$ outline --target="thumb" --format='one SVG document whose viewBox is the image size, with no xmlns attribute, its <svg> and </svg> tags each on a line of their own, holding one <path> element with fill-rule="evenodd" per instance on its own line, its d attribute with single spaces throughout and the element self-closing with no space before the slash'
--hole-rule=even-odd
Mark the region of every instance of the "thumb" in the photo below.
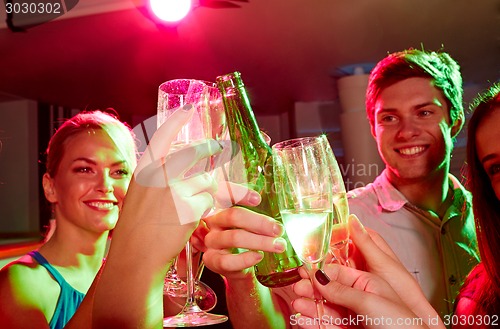
<svg viewBox="0 0 500 329">
<path fill-rule="evenodd" d="M 191 104 L 187 104 L 173 113 L 158 129 L 154 134 L 149 143 L 140 160 L 139 161 L 134 175 L 139 174 L 142 169 L 161 158 L 167 155 L 171 147 L 172 142 L 182 128 L 191 118 L 194 112 L 194 108 Z"/>
</svg>

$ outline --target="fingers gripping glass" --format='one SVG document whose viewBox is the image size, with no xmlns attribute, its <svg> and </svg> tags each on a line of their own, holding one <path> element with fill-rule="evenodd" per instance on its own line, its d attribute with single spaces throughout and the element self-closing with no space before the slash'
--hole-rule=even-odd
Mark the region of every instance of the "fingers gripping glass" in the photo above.
<svg viewBox="0 0 500 329">
<path fill-rule="evenodd" d="M 274 181 L 280 210 L 286 232 L 296 253 L 305 265 L 310 275 L 316 270 L 321 268 L 329 251 L 332 234 L 332 229 L 337 230 L 336 226 L 343 223 L 335 210 L 334 202 L 337 180 L 336 171 L 331 168 L 333 153 L 325 136 L 292 139 L 278 143 L 273 146 Z M 321 320 L 323 314 L 323 299 L 316 293 L 318 316 Z M 345 229 L 345 225 L 341 227 Z"/>
<path fill-rule="evenodd" d="M 173 113 L 184 106 L 190 104 L 195 107 L 193 116 L 190 120 L 181 130 L 172 145 L 170 152 L 180 151 L 185 146 L 201 140 L 205 140 L 217 137 L 223 133 L 224 111 L 216 106 L 217 102 L 222 103 L 220 94 L 205 82 L 197 80 L 185 79 L 178 79 L 165 82 L 159 88 L 158 105 L 158 127 Z M 186 302 L 181 312 L 174 316 L 164 318 L 163 327 L 187 327 L 217 324 L 228 320 L 227 316 L 208 313 L 201 309 L 197 302 L 196 292 L 200 293 L 201 282 L 196 286 L 193 272 L 192 255 L 192 246 L 188 239 L 186 246 L 187 281 L 185 285 L 179 278 L 174 265 L 167 275 L 167 295 L 180 296 L 186 290 Z M 210 169 L 212 159 L 205 163 L 201 163 L 188 171 L 186 175 Z M 213 293 L 213 289 L 203 289 L 208 294 Z M 212 299 L 215 305 L 216 298 L 214 293 Z"/>
</svg>

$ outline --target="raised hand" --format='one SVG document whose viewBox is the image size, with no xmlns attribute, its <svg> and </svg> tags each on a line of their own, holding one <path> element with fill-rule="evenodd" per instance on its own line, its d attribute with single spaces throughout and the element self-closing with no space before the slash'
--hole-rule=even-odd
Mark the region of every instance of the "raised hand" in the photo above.
<svg viewBox="0 0 500 329">
<path fill-rule="evenodd" d="M 418 284 L 397 259 L 384 241 L 375 233 L 372 238 L 355 216 L 351 215 L 349 219 L 349 229 L 353 243 L 356 248 L 354 252 L 355 261 L 350 263 L 365 267 L 360 270 L 335 264 L 325 266 L 326 277 L 317 271 L 314 280 L 315 286 L 329 303 L 325 309 L 328 322 L 333 323 L 332 328 L 336 328 L 335 323 L 342 323 L 342 319 L 356 318 L 360 320 L 370 318 L 379 320 L 383 317 L 389 319 L 385 324 L 408 320 L 400 326 L 407 328 L 425 328 L 430 327 L 445 328 L 437 315 L 425 298 Z M 315 313 L 315 304 L 311 299 L 313 290 L 310 281 L 305 279 L 294 285 L 294 291 L 303 298 L 294 301 L 293 306 L 296 311 L 302 313 L 306 317 L 297 323 L 310 324 Z M 359 325 L 363 324 L 367 328 L 389 328 L 390 326 L 373 326 L 366 322 L 353 322 Z"/>
<path fill-rule="evenodd" d="M 106 328 L 119 326 L 116 322 L 120 318 L 120 327 L 134 327 L 141 322 L 145 328 L 160 327 L 163 319 L 162 294 L 163 281 L 170 260 L 180 252 L 203 214 L 214 206 L 213 196 L 216 191 L 216 183 L 210 175 L 205 173 L 184 177 L 185 170 L 221 150 L 217 142 L 211 141 L 197 145 L 190 150 L 191 157 L 187 161 L 185 152 L 182 157 L 168 156 L 169 143 L 193 113 L 193 109 L 189 107 L 182 111 L 177 111 L 164 123 L 154 135 L 135 172 L 127 193 L 118 223 L 115 229 L 107 263 L 101 275 L 95 294 L 93 325 L 97 328 Z"/>
<path fill-rule="evenodd" d="M 206 249 L 203 258 L 207 267 L 216 272 L 230 278 L 242 277 L 249 273 L 253 273 L 253 266 L 259 262 L 262 258 L 262 253 L 259 251 L 282 252 L 286 249 L 286 242 L 280 237 L 283 233 L 283 228 L 281 224 L 269 217 L 241 207 L 233 207 L 217 213 L 209 218 L 205 218 L 209 231 L 205 238 Z M 253 192 L 246 198 L 241 200 L 239 204 L 249 206 L 255 206 L 261 201 L 257 193 Z"/>
</svg>

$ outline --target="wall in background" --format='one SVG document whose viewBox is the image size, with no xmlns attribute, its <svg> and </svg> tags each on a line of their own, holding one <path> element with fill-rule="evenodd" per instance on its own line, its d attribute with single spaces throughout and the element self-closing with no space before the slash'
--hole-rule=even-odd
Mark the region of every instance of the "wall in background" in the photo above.
<svg viewBox="0 0 500 329">
<path fill-rule="evenodd" d="M 39 182 L 38 167 L 38 119 L 37 102 L 29 100 L 18 100 L 0 103 L 0 136 L 3 146 L 0 152 L 0 237 L 8 236 L 15 237 L 28 236 L 39 233 L 39 193 L 38 186 Z"/>
</svg>

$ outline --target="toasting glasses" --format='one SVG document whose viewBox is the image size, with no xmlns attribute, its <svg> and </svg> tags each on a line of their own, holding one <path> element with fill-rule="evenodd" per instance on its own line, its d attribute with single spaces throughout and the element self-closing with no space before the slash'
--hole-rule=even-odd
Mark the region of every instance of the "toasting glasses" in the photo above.
<svg viewBox="0 0 500 329">
<path fill-rule="evenodd" d="M 322 135 L 318 137 L 308 137 L 289 140 L 278 143 L 273 146 L 274 183 L 285 230 L 296 253 L 305 265 L 309 273 L 321 268 L 328 253 L 332 232 L 336 232 L 337 237 L 347 238 L 347 232 L 344 218 L 339 216 L 334 207 L 334 200 L 337 195 L 334 188 L 341 176 L 337 166 L 332 168 L 334 157 L 326 136 Z M 319 318 L 323 317 L 323 299 L 317 296 L 317 305 Z"/>
<path fill-rule="evenodd" d="M 162 124 L 172 113 L 185 105 L 190 104 L 196 108 L 192 118 L 181 130 L 172 145 L 170 152 L 175 152 L 194 142 L 216 137 L 222 134 L 224 122 L 224 110 L 217 104 L 222 104 L 220 95 L 215 88 L 202 81 L 189 79 L 178 79 L 165 82 L 159 86 L 158 107 L 158 126 Z M 227 316 L 208 313 L 202 310 L 196 302 L 195 287 L 192 260 L 192 247 L 189 240 L 186 245 L 187 288 L 185 305 L 179 314 L 164 319 L 163 327 L 189 327 L 215 324 L 227 321 Z M 170 292 L 180 294 L 182 289 L 182 280 L 173 277 L 177 275 L 175 270 L 169 273 L 172 286 Z M 210 170 L 212 165 L 209 160 L 203 168 L 195 167 L 190 171 L 197 171 Z M 211 289 L 205 289 L 210 293 Z"/>
<path fill-rule="evenodd" d="M 330 170 L 332 178 L 332 188 L 334 212 L 334 219 L 330 243 L 330 251 L 333 256 L 333 260 L 337 261 L 343 265 L 349 265 L 348 258 L 349 235 L 347 227 L 347 223 L 349 215 L 349 210 L 345 187 L 340 168 L 332 151 L 326 135 L 322 135 L 319 137 L 321 141 L 329 151 L 327 153 L 327 160 Z"/>
</svg>

